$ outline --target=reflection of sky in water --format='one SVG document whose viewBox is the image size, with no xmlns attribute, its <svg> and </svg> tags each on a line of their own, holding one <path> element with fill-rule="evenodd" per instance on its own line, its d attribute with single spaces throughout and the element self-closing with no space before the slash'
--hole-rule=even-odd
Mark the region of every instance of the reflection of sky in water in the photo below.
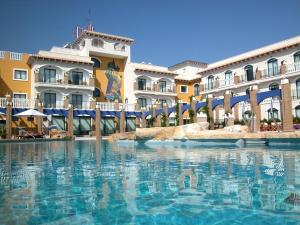
<svg viewBox="0 0 300 225">
<path fill-rule="evenodd" d="M 144 144 L 129 142 L 110 144 L 106 142 L 80 141 L 76 142 L 54 142 L 33 144 L 29 143 L 19 144 L 0 144 L 0 224 L 63 224 L 67 223 L 78 224 L 273 224 L 296 224 L 300 222 L 300 206 L 285 203 L 284 199 L 292 193 L 300 193 L 300 151 L 287 147 L 281 150 L 275 147 L 237 148 L 229 145 L 213 147 L 208 145 L 186 144 L 169 142 L 161 144 L 152 142 Z"/>
</svg>

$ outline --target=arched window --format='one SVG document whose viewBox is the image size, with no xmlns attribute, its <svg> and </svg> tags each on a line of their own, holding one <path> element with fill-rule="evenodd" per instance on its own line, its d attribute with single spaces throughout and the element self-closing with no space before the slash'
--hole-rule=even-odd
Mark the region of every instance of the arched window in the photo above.
<svg viewBox="0 0 300 225">
<path fill-rule="evenodd" d="M 300 105 L 299 105 L 295 107 L 295 116 L 298 118 L 300 118 Z"/>
<path fill-rule="evenodd" d="M 225 85 L 230 85 L 231 83 L 232 75 L 232 71 L 228 70 L 230 71 L 226 71 L 225 74 Z"/>
<path fill-rule="evenodd" d="M 248 65 L 243 69 L 245 69 L 245 73 L 246 79 L 247 81 L 251 81 L 254 80 L 253 66 L 252 65 Z"/>
<path fill-rule="evenodd" d="M 195 84 L 194 87 L 194 96 L 199 96 L 200 95 L 199 84 Z"/>
<path fill-rule="evenodd" d="M 246 119 L 250 119 L 252 115 L 251 111 L 247 110 L 249 111 L 245 111 L 244 114 L 244 118 Z"/>
<path fill-rule="evenodd" d="M 95 38 L 93 39 L 92 40 L 92 46 L 97 47 L 103 47 L 103 41 L 100 39 Z"/>
<path fill-rule="evenodd" d="M 96 68 L 100 68 L 101 64 L 101 62 L 96 58 L 94 58 L 90 59 L 94 62 L 93 67 Z"/>
<path fill-rule="evenodd" d="M 101 93 L 99 88 L 95 88 L 93 92 L 93 97 L 101 97 Z"/>
<path fill-rule="evenodd" d="M 278 60 L 274 58 L 273 58 L 269 60 L 268 61 L 268 75 L 270 76 L 274 76 L 278 74 Z"/>
<path fill-rule="evenodd" d="M 279 114 L 277 109 L 275 108 L 272 108 L 268 109 L 268 120 L 275 119 L 279 119 Z"/>
<path fill-rule="evenodd" d="M 299 71 L 300 69 L 300 51 L 299 51 L 295 53 L 294 56 L 294 62 L 296 71 Z"/>
<path fill-rule="evenodd" d="M 211 75 L 208 77 L 208 87 L 207 85 L 208 90 L 212 90 L 213 89 L 213 85 L 214 77 L 215 76 Z"/>
<path fill-rule="evenodd" d="M 299 99 L 300 99 L 300 79 L 296 80 L 296 98 Z"/>
<path fill-rule="evenodd" d="M 275 90 L 279 89 L 279 84 L 275 83 L 273 83 L 269 85 L 269 90 Z"/>
</svg>

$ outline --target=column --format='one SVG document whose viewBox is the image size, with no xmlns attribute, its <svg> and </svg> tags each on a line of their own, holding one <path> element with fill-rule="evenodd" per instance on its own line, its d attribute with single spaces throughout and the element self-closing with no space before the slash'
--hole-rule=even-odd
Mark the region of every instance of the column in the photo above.
<svg viewBox="0 0 300 225">
<path fill-rule="evenodd" d="M 70 103 L 68 107 L 69 108 L 68 111 L 67 125 L 68 127 L 67 133 L 68 137 L 73 138 L 73 107 Z"/>
<path fill-rule="evenodd" d="M 43 117 L 37 117 L 37 127 L 38 133 L 43 133 Z M 40 101 L 38 104 L 38 108 L 37 106 L 39 112 L 43 113 L 43 105 Z"/>
<path fill-rule="evenodd" d="M 125 110 L 123 107 L 120 113 L 120 123 L 119 125 L 120 133 L 124 133 L 125 131 L 125 118 L 126 120 Z"/>
<path fill-rule="evenodd" d="M 69 106 L 69 97 L 67 96 L 63 96 L 64 100 L 63 102 L 63 106 L 64 108 L 68 108 Z"/>
<path fill-rule="evenodd" d="M 257 104 L 257 98 L 258 86 L 256 85 L 254 85 L 250 87 L 250 96 L 251 110 L 254 115 L 252 122 L 251 131 L 252 132 L 256 132 L 260 131 L 260 124 L 261 112 L 260 105 Z"/>
<path fill-rule="evenodd" d="M 101 139 L 101 115 L 100 106 L 96 106 L 96 107 L 95 111 L 96 109 L 95 125 L 95 133 L 96 139 Z"/>
<path fill-rule="evenodd" d="M 234 125 L 234 119 L 232 115 L 232 110 L 230 106 L 231 93 L 232 92 L 227 90 L 225 93 L 224 98 L 224 102 L 225 118 L 225 124 L 226 126 L 230 126 Z"/>
<path fill-rule="evenodd" d="M 165 102 L 164 104 L 163 107 L 163 112 L 165 113 L 166 117 L 166 125 L 165 123 L 166 127 L 169 127 L 169 121 L 168 110 L 168 106 Z"/>
<path fill-rule="evenodd" d="M 120 128 L 119 125 L 119 119 L 116 115 L 114 118 L 114 120 L 115 132 L 118 133 L 119 133 L 120 130 L 118 129 Z M 120 108 L 119 109 L 119 104 L 118 100 L 115 100 L 114 103 L 114 110 L 115 112 L 119 112 Z"/>
<path fill-rule="evenodd" d="M 12 135 L 12 100 L 10 95 L 6 95 L 6 139 L 11 139 Z"/>
<path fill-rule="evenodd" d="M 293 131 L 293 121 L 292 108 L 292 104 L 291 89 L 290 84 L 288 79 L 285 79 L 281 80 L 281 109 L 282 127 L 283 131 L 287 132 L 289 131 Z"/>
<path fill-rule="evenodd" d="M 234 83 L 235 85 L 240 83 L 240 78 L 238 74 L 236 72 L 234 75 Z"/>
<path fill-rule="evenodd" d="M 192 100 L 191 105 L 191 109 L 192 109 L 194 113 L 193 118 L 194 123 L 197 123 L 198 122 L 197 119 L 196 105 L 197 101 L 195 97 L 193 97 Z"/>
<path fill-rule="evenodd" d="M 145 112 L 145 108 L 142 108 L 142 113 L 141 124 L 141 128 L 146 128 L 146 121 Z"/>
<path fill-rule="evenodd" d="M 240 120 L 239 117 L 239 103 L 237 103 L 236 105 L 235 103 L 234 110 L 234 119 L 236 120 Z"/>
<path fill-rule="evenodd" d="M 179 100 L 178 103 L 178 107 L 179 105 L 178 110 L 179 108 L 178 112 L 179 116 L 178 114 L 179 120 L 179 124 L 177 125 L 183 125 L 183 114 L 181 112 L 182 106 L 183 108 L 183 104 L 182 100 Z"/>
<path fill-rule="evenodd" d="M 210 93 L 208 96 L 208 100 L 207 105 L 208 103 L 207 107 L 208 105 L 208 111 L 209 115 L 207 115 L 209 118 L 209 125 L 210 129 L 214 129 L 214 116 L 212 108 L 212 103 L 213 97 Z"/>
</svg>

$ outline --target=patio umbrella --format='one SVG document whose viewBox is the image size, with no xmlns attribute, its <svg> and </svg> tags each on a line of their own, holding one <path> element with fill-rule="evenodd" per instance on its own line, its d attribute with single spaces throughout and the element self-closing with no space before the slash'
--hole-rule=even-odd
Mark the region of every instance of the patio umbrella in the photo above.
<svg viewBox="0 0 300 225">
<path fill-rule="evenodd" d="M 20 113 L 15 114 L 14 116 L 19 117 L 36 117 L 34 116 L 39 117 L 46 117 L 47 115 L 42 113 L 38 111 L 33 109 L 29 109 L 29 110 L 24 111 Z"/>
</svg>

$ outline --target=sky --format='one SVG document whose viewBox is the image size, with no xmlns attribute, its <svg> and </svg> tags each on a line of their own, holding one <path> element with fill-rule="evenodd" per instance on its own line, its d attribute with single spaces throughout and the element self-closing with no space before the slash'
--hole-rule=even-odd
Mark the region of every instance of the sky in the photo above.
<svg viewBox="0 0 300 225">
<path fill-rule="evenodd" d="M 0 26 L 2 30 L 0 34 L 0 50 L 28 53 L 36 53 L 40 50 L 48 50 L 53 46 L 61 46 L 73 40 L 73 31 L 77 25 L 83 27 L 87 26 L 89 19 L 92 23 L 95 31 L 130 37 L 135 40 L 131 49 L 132 62 L 143 62 L 164 66 L 170 66 L 187 59 L 210 63 L 295 36 L 300 35 L 300 0 L 198 0 L 54 0 L 0 0 Z"/>
</svg>

